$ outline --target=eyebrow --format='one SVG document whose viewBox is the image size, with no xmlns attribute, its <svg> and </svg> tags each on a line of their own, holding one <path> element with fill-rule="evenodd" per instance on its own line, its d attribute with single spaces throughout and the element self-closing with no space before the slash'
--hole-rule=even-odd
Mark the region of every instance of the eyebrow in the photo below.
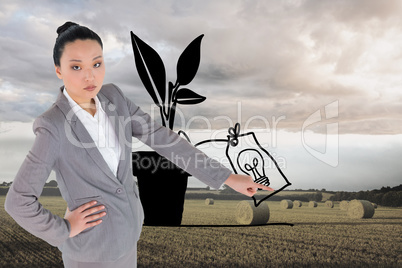
<svg viewBox="0 0 402 268">
<path fill-rule="evenodd" d="M 83 62 L 81 60 L 75 59 L 71 59 L 70 62 Z M 93 61 L 99 58 L 103 58 L 102 57 L 101 55 L 98 56 L 93 58 Z"/>
</svg>

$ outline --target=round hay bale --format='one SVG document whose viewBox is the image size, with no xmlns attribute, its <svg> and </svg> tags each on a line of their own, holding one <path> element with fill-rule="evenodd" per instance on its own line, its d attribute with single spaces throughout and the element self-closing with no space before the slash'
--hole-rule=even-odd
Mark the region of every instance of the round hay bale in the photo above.
<svg viewBox="0 0 402 268">
<path fill-rule="evenodd" d="M 378 206 L 376 203 L 372 203 L 372 204 L 375 210 L 376 208 L 377 210 Z"/>
<path fill-rule="evenodd" d="M 239 202 L 236 208 L 236 220 L 239 224 L 246 225 L 252 225 L 265 224 L 269 221 L 270 213 L 268 205 L 266 202 L 263 202 L 257 207 L 256 208 L 253 201 L 242 201 L 240 202 Z"/>
<path fill-rule="evenodd" d="M 293 203 L 295 207 L 302 207 L 302 202 L 298 200 L 295 200 Z"/>
<path fill-rule="evenodd" d="M 325 203 L 326 206 L 330 208 L 333 208 L 334 206 L 334 202 L 329 200 L 328 199 Z"/>
<path fill-rule="evenodd" d="M 293 207 L 293 202 L 290 200 L 283 200 L 280 202 L 281 208 L 286 209 L 292 209 Z"/>
<path fill-rule="evenodd" d="M 345 200 L 341 201 L 339 206 L 341 210 L 347 210 L 349 205 L 349 201 Z"/>
<path fill-rule="evenodd" d="M 316 201 L 310 201 L 308 206 L 311 208 L 317 207 L 318 205 Z"/>
<path fill-rule="evenodd" d="M 352 200 L 349 204 L 347 212 L 350 218 L 358 219 L 365 218 L 372 218 L 374 214 L 375 210 L 373 206 L 370 201 L 364 200 Z"/>
<path fill-rule="evenodd" d="M 206 198 L 205 203 L 207 205 L 214 205 L 214 200 L 211 198 Z"/>
</svg>

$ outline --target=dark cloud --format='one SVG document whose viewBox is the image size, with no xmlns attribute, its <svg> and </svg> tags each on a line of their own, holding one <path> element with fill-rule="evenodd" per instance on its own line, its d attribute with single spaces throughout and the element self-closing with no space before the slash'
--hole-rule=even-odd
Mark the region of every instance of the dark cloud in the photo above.
<svg viewBox="0 0 402 268">
<path fill-rule="evenodd" d="M 117 1 L 112 5 L 106 1 L 74 1 L 64 2 L 47 0 L 36 3 L 16 1 L 1 4 L 0 23 L 0 94 L 2 98 L 1 119 L 5 120 L 30 121 L 46 109 L 54 100 L 61 82 L 55 75 L 51 54 L 58 26 L 69 20 L 88 26 L 100 34 L 104 41 L 107 72 L 104 82 L 113 82 L 120 86 L 127 95 L 147 110 L 152 101 L 146 93 L 138 76 L 134 63 L 129 32 L 133 31 L 142 39 L 158 51 L 165 63 L 169 82 L 176 79 L 175 67 L 182 50 L 197 36 L 203 33 L 201 65 L 197 76 L 189 87 L 198 93 L 208 97 L 204 104 L 186 108 L 186 115 L 202 115 L 211 119 L 222 114 L 237 118 L 237 102 L 242 101 L 244 118 L 256 116 L 287 116 L 281 126 L 292 131 L 299 128 L 308 117 L 317 110 L 334 101 L 339 100 L 339 118 L 344 133 L 401 133 L 401 128 L 393 122 L 399 118 L 401 94 L 398 89 L 400 81 L 402 35 L 401 34 L 400 1 L 321 1 L 209 1 Z"/>
</svg>

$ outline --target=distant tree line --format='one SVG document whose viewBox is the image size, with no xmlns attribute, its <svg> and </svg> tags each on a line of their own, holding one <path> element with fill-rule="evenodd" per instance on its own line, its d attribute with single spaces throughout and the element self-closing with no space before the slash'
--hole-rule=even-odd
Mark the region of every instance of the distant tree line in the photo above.
<svg viewBox="0 0 402 268">
<path fill-rule="evenodd" d="M 335 201 L 350 200 L 357 199 L 363 200 L 367 200 L 374 203 L 384 206 L 398 207 L 402 206 L 402 184 L 395 187 L 383 187 L 378 190 L 365 191 L 353 192 L 335 192 L 333 196 L 329 199 Z"/>
<path fill-rule="evenodd" d="M 60 190 L 59 190 L 57 182 L 54 180 L 52 180 L 47 183 L 45 183 L 41 196 L 61 196 Z M 11 186 L 12 182 L 4 182 L 0 184 L 0 195 L 6 195 L 8 191 L 10 186 Z"/>
<path fill-rule="evenodd" d="M 212 198 L 218 200 L 249 200 L 251 198 L 237 192 L 229 187 L 224 187 L 224 189 L 218 192 L 206 193 L 198 193 L 196 192 L 186 193 L 185 198 L 188 199 L 196 199 L 200 200 L 201 199 Z M 315 201 L 320 202 L 323 196 L 321 192 L 316 192 L 314 193 L 309 193 L 297 195 L 296 194 L 286 195 L 274 195 L 269 198 L 270 201 L 280 201 L 286 199 L 295 200 L 299 200 L 303 202 Z"/>
<path fill-rule="evenodd" d="M 343 191 L 333 192 L 333 196 L 330 197 L 330 200 L 334 201 L 351 200 L 355 199 L 366 200 L 384 206 L 398 207 L 402 206 L 402 184 L 392 188 L 388 186 L 377 190 L 353 192 L 347 192 Z M 199 200 L 208 198 L 212 198 L 218 200 L 249 200 L 250 198 L 235 191 L 229 187 L 224 187 L 224 189 L 218 192 L 215 191 L 210 193 L 200 193 L 194 192 L 186 193 L 186 199 L 197 199 Z M 297 200 L 304 202 L 315 201 L 319 202 L 322 201 L 322 193 L 317 189 L 309 189 L 309 193 L 297 195 L 298 194 L 284 195 L 274 195 L 269 198 L 270 201 L 280 201 L 284 199 Z M 41 196 L 62 196 L 55 180 L 52 180 L 45 184 Z M 11 184 L 11 182 L 3 182 L 0 186 L 0 195 L 6 195 Z M 324 188 L 320 190 L 329 193 Z M 299 192 L 304 190 L 298 189 Z M 311 191 L 315 191 L 315 193 L 311 193 Z"/>
<path fill-rule="evenodd" d="M 288 191 L 299 191 L 304 192 L 302 191 L 309 192 L 322 192 L 331 193 L 335 193 L 335 192 L 324 189 L 326 188 L 318 189 L 311 188 L 307 190 L 303 189 L 299 189 L 285 190 Z"/>
<path fill-rule="evenodd" d="M 242 194 L 227 194 L 217 193 L 211 192 L 213 193 L 186 193 L 185 198 L 187 199 L 198 200 L 202 200 L 207 198 L 211 198 L 215 200 L 250 200 L 250 197 L 248 197 Z M 270 197 L 268 201 L 280 201 L 286 199 L 294 200 L 298 200 L 304 202 L 315 201 L 320 202 L 322 199 L 322 194 L 320 193 L 315 193 L 313 194 L 292 195 L 286 196 L 288 195 L 275 195 Z M 259 197 L 257 197 L 258 201 Z"/>
</svg>

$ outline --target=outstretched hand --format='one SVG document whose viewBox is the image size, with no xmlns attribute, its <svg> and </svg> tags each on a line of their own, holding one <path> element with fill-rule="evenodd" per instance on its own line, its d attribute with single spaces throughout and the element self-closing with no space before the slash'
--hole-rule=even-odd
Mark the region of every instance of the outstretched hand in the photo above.
<svg viewBox="0 0 402 268">
<path fill-rule="evenodd" d="M 238 174 L 231 174 L 225 182 L 226 186 L 227 185 L 238 192 L 248 196 L 251 197 L 256 193 L 258 189 L 261 189 L 271 191 L 275 191 L 272 188 L 261 184 L 255 183 L 252 178 L 252 177 L 244 175 Z"/>
<path fill-rule="evenodd" d="M 76 209 L 71 212 L 68 207 L 64 218 L 69 221 L 70 225 L 70 233 L 69 237 L 73 237 L 80 233 L 86 229 L 98 225 L 103 221 L 100 218 L 106 215 L 106 212 L 98 212 L 106 207 L 102 206 L 104 205 L 95 206 L 97 202 L 96 201 L 92 201 L 82 205 Z"/>
</svg>

